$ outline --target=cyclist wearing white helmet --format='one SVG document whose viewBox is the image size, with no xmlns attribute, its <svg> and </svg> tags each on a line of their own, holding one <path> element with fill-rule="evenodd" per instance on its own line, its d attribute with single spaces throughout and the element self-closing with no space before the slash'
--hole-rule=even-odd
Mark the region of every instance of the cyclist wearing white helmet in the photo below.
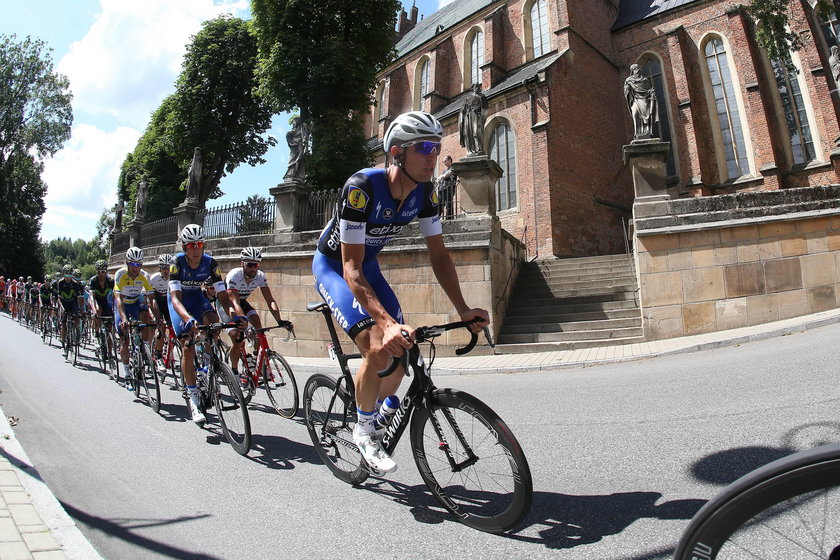
<svg viewBox="0 0 840 560">
<path fill-rule="evenodd" d="M 396 392 L 403 375 L 400 369 L 382 381 L 376 374 L 388 366 L 392 356 L 401 356 L 414 336 L 414 329 L 404 323 L 399 302 L 379 269 L 377 254 L 387 242 L 417 217 L 429 251 L 431 265 L 436 277 L 463 321 L 479 319 L 471 328 L 477 332 L 490 321 L 486 310 L 468 306 L 463 297 L 455 267 L 444 245 L 437 195 L 431 182 L 443 132 L 440 122 L 429 113 L 415 111 L 399 115 L 387 128 L 383 147 L 395 164 L 385 169 L 365 169 L 350 177 L 344 186 L 335 215 L 321 234 L 313 262 L 316 289 L 330 306 L 336 319 L 358 346 L 363 357 L 355 382 L 358 421 L 354 430 L 354 439 L 366 461 L 380 473 L 392 472 L 397 466 L 382 448 L 374 423 L 379 402 Z"/>
<path fill-rule="evenodd" d="M 179 236 L 185 252 L 177 254 L 171 269 L 168 298 L 170 316 L 175 334 L 180 338 L 188 338 L 197 332 L 196 323 L 210 324 L 219 321 L 218 315 L 201 290 L 202 284 L 209 279 L 214 285 L 224 309 L 230 308 L 230 303 L 218 264 L 211 256 L 204 253 L 204 243 L 205 237 L 202 226 L 195 224 L 189 224 L 183 228 Z M 193 346 L 184 344 L 182 350 L 181 367 L 189 399 L 189 406 L 192 419 L 197 425 L 202 426 L 207 422 L 200 406 L 194 363 L 195 350 Z"/>
<path fill-rule="evenodd" d="M 248 296 L 255 290 L 259 288 L 268 307 L 279 326 L 286 326 L 291 329 L 293 324 L 282 320 L 278 306 L 269 287 L 265 273 L 259 269 L 262 258 L 261 249 L 253 247 L 246 247 L 241 250 L 241 267 L 232 269 L 226 276 L 227 291 L 232 305 L 235 316 L 245 316 L 249 323 L 257 329 L 262 328 L 261 321 L 257 312 L 247 301 Z M 230 360 L 234 372 L 238 377 L 238 367 L 242 346 L 241 337 L 238 332 L 230 332 L 232 343 L 230 353 Z"/>
<path fill-rule="evenodd" d="M 165 325 L 171 323 L 167 298 L 171 268 L 174 263 L 174 259 L 173 255 L 164 253 L 158 257 L 159 271 L 151 275 L 150 281 L 154 289 L 157 307 L 161 315 L 162 322 L 159 326 L 158 333 L 155 344 L 155 359 L 162 359 L 161 352 L 166 334 Z"/>
<path fill-rule="evenodd" d="M 121 340 L 120 357 L 122 361 L 126 388 L 132 391 L 132 384 L 128 382 L 130 374 L 128 343 L 129 342 L 128 329 L 122 329 L 122 323 L 131 320 L 138 320 L 144 323 L 152 323 L 152 316 L 149 312 L 150 308 L 155 317 L 159 317 L 159 313 L 156 307 L 154 299 L 150 297 L 154 291 L 150 282 L 148 273 L 142 270 L 143 260 L 143 254 L 141 249 L 137 247 L 132 247 L 127 250 L 125 257 L 125 265 L 116 272 L 114 279 L 114 305 L 115 329 Z M 142 334 L 144 340 L 151 341 L 152 329 L 145 328 Z"/>
</svg>

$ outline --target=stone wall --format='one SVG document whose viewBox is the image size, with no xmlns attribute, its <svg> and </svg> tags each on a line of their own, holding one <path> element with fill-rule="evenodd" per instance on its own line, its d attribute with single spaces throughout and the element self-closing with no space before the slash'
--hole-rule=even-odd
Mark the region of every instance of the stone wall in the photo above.
<svg viewBox="0 0 840 560">
<path fill-rule="evenodd" d="M 635 204 L 636 262 L 645 337 L 649 339 L 671 338 L 765 323 L 840 307 L 840 184 L 825 186 Z"/>
<path fill-rule="evenodd" d="M 309 302 L 322 301 L 314 286 L 311 265 L 318 232 L 278 233 L 247 238 L 208 239 L 206 249 L 219 263 L 223 274 L 240 265 L 239 250 L 249 244 L 263 248 L 262 266 L 283 317 L 295 323 L 296 340 L 283 341 L 285 331 L 270 331 L 270 340 L 274 349 L 288 356 L 325 356 L 329 334 L 322 315 L 305 311 Z M 457 270 L 465 299 L 470 306 L 485 308 L 490 312 L 494 334 L 499 334 L 511 289 L 524 257 L 524 245 L 502 229 L 498 218 L 485 217 L 450 220 L 444 223 L 445 242 Z M 407 323 L 416 326 L 438 324 L 459 320 L 450 302 L 438 283 L 429 264 L 427 250 L 416 223 L 395 239 L 380 253 L 379 260 L 384 275 L 400 300 Z M 456 347 L 465 345 L 469 338 L 466 331 L 452 331 L 439 338 L 438 355 L 451 355 Z M 264 325 L 274 324 L 260 292 L 256 291 L 247 299 L 259 312 Z M 174 251 L 172 246 L 144 248 L 147 271 L 156 271 L 157 254 Z M 488 346 L 480 344 L 472 353 L 493 353 Z M 341 339 L 349 351 L 352 346 L 350 339 L 342 334 Z M 112 269 L 119 265 L 121 255 L 112 257 Z"/>
</svg>

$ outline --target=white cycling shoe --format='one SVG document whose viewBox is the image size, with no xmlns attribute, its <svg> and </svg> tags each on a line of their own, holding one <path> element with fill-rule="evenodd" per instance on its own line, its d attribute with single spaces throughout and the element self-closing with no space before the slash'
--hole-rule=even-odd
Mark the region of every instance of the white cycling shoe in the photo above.
<svg viewBox="0 0 840 560">
<path fill-rule="evenodd" d="M 356 427 L 353 433 L 354 443 L 358 446 L 363 459 L 375 470 L 382 474 L 388 474 L 396 471 L 397 465 L 393 459 L 383 450 L 379 441 L 373 432 L 369 433 L 360 432 Z"/>
<path fill-rule="evenodd" d="M 189 403 L 189 407 L 192 419 L 193 422 L 200 427 L 204 426 L 206 423 L 206 418 L 200 409 L 198 405 L 192 397 L 188 399 Z"/>
</svg>

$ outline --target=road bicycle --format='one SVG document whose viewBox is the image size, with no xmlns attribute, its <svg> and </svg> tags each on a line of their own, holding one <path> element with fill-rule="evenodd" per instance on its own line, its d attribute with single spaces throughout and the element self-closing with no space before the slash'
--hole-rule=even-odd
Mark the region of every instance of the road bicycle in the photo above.
<svg viewBox="0 0 840 560">
<path fill-rule="evenodd" d="M 73 366 L 77 365 L 81 335 L 79 321 L 81 316 L 76 313 L 65 313 L 63 319 L 66 325 L 65 330 L 65 338 L 62 342 L 63 348 L 63 355 L 66 361 L 71 361 Z"/>
<path fill-rule="evenodd" d="M 252 353 L 246 352 L 244 344 L 240 355 L 242 388 L 245 402 L 249 403 L 260 385 L 264 388 L 272 406 L 279 415 L 285 418 L 293 418 L 298 410 L 299 400 L 299 395 L 297 383 L 290 365 L 281 355 L 270 348 L 265 333 L 275 328 L 285 328 L 288 334 L 287 339 L 293 335 L 293 325 L 285 320 L 281 325 L 256 329 L 250 326 L 245 333 L 245 338 L 250 341 L 254 349 Z"/>
<path fill-rule="evenodd" d="M 160 412 L 160 385 L 157 374 L 155 362 L 152 356 L 150 343 L 142 338 L 143 330 L 147 328 L 157 328 L 155 323 L 142 323 L 133 320 L 128 322 L 129 330 L 129 362 L 131 375 L 127 377 L 126 384 L 132 388 L 137 398 L 141 398 L 141 388 L 149 405 L 155 412 Z"/>
<path fill-rule="evenodd" d="M 674 556 L 674 560 L 725 560 L 751 558 L 840 560 L 840 444 L 836 443 L 796 453 L 770 463 L 751 472 L 729 485 L 702 507 L 690 522 L 678 544 Z"/>
<path fill-rule="evenodd" d="M 528 513 L 532 499 L 532 479 L 526 458 L 518 442 L 508 427 L 491 408 L 478 399 L 462 391 L 435 388 L 430 376 L 434 353 L 433 339 L 452 329 L 468 327 L 471 323 L 457 322 L 444 325 L 418 328 L 415 332 L 415 343 L 401 359 L 396 359 L 380 376 L 389 375 L 401 361 L 405 375 L 413 374 L 413 379 L 398 409 L 394 414 L 381 441 L 384 450 L 392 455 L 406 427 L 410 425 L 410 440 L 415 463 L 426 485 L 438 501 L 462 523 L 478 530 L 497 533 L 515 528 Z M 370 475 L 380 475 L 362 459 L 352 437 L 356 416 L 353 380 L 347 362 L 361 355 L 343 353 L 326 303 L 311 303 L 307 307 L 310 311 L 321 312 L 325 318 L 332 341 L 329 352 L 338 362 L 342 374 L 337 380 L 326 374 L 313 374 L 306 383 L 303 400 L 305 421 L 316 452 L 337 478 L 357 486 Z M 472 333 L 468 345 L 455 351 L 459 355 L 469 352 L 477 343 L 477 335 Z M 431 360 L 426 364 L 420 351 L 420 343 L 429 343 Z"/>
<path fill-rule="evenodd" d="M 42 308 L 41 337 L 43 342 L 48 345 L 51 345 L 53 333 L 58 331 L 58 324 L 55 309 L 51 306 L 46 306 Z"/>
<path fill-rule="evenodd" d="M 100 368 L 103 373 L 108 373 L 111 378 L 116 380 L 118 376 L 119 350 L 119 341 L 116 336 L 114 330 L 114 320 L 113 316 L 100 316 L 99 321 L 100 327 L 96 334 L 97 346 L 95 350 L 95 354 L 99 362 Z"/>
<path fill-rule="evenodd" d="M 197 325 L 200 335 L 187 341 L 186 345 L 195 347 L 195 363 L 196 379 L 199 392 L 200 409 L 205 412 L 214 405 L 225 437 L 237 453 L 245 456 L 250 449 L 251 439 L 250 419 L 239 381 L 226 362 L 226 352 L 219 339 L 218 334 L 221 330 L 238 327 L 237 323 L 216 323 L 209 325 Z M 185 400 L 189 399 L 185 388 L 182 394 Z M 181 380 L 183 387 L 187 387 L 182 375 Z"/>
</svg>

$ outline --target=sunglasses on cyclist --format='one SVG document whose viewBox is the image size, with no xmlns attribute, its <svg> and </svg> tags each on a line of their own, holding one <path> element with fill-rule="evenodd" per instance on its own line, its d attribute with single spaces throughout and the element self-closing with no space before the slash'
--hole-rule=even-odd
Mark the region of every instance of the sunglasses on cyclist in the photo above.
<svg viewBox="0 0 840 560">
<path fill-rule="evenodd" d="M 129 267 L 136 268 L 138 268 L 142 266 L 142 263 L 130 262 L 128 263 L 127 263 Z"/>
<path fill-rule="evenodd" d="M 246 262 L 245 265 L 246 267 L 251 268 L 257 268 L 261 265 L 260 264 L 259 262 Z"/>
<path fill-rule="evenodd" d="M 425 141 L 413 141 L 401 145 L 401 147 L 413 147 L 414 151 L 422 155 L 431 155 L 433 151 L 437 154 L 439 154 L 441 150 L 441 142 Z"/>
<path fill-rule="evenodd" d="M 188 249 L 203 249 L 205 245 L 203 241 L 199 241 L 195 242 L 189 242 L 184 244 L 184 247 Z"/>
</svg>

